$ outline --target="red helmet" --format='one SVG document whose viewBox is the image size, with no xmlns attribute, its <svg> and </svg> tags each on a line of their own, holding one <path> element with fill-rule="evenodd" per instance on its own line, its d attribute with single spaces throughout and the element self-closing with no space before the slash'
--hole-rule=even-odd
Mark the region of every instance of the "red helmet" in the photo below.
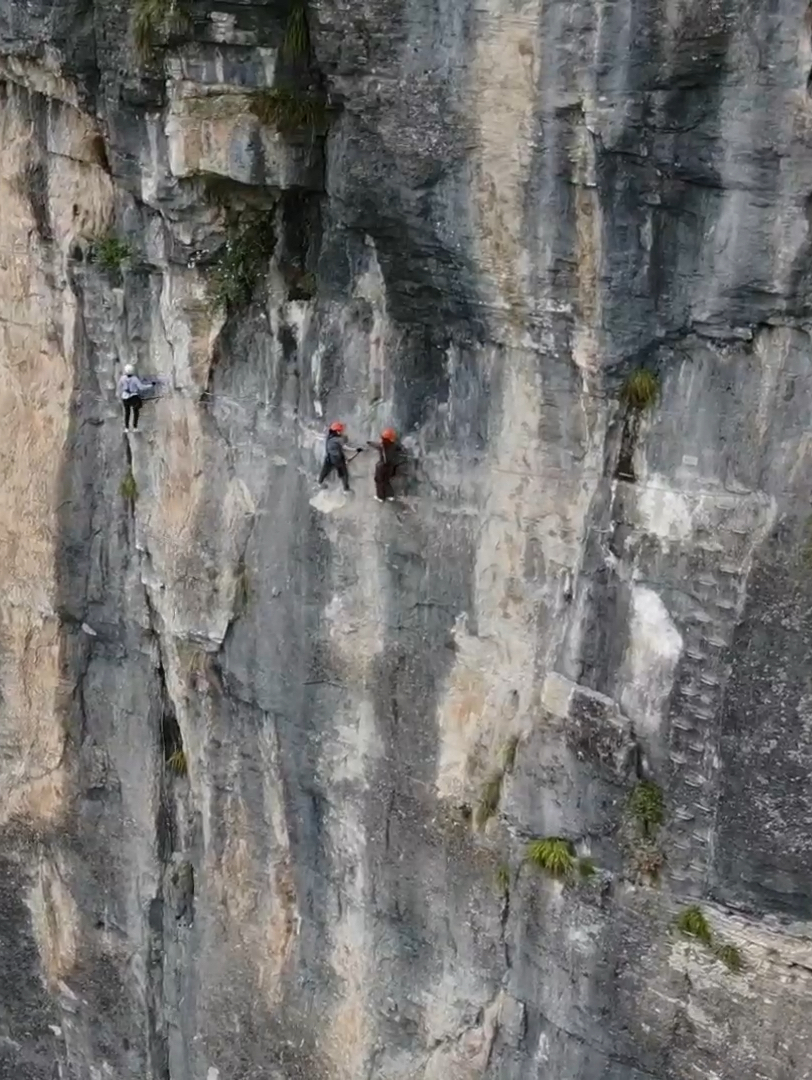
<svg viewBox="0 0 812 1080">
<path fill-rule="evenodd" d="M 382 441 L 389 442 L 395 442 L 397 438 L 395 430 L 391 428 L 387 428 L 382 431 L 381 436 Z"/>
<path fill-rule="evenodd" d="M 343 433 L 345 429 L 345 425 L 340 421 L 336 421 L 331 423 L 329 429 L 330 432 L 339 433 L 337 434 Z"/>
</svg>

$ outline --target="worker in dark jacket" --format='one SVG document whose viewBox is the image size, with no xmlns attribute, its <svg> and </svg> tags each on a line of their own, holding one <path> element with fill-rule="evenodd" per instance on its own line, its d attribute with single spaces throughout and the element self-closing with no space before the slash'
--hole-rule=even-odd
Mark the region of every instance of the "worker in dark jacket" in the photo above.
<svg viewBox="0 0 812 1080">
<path fill-rule="evenodd" d="M 380 442 L 369 441 L 368 445 L 378 450 L 379 458 L 375 468 L 374 478 L 376 499 L 381 502 L 394 498 L 394 492 L 391 483 L 401 459 L 397 441 L 396 432 L 391 428 L 385 428 L 381 434 Z"/>
<path fill-rule="evenodd" d="M 350 490 L 347 460 L 344 450 L 347 440 L 345 433 L 345 425 L 339 421 L 331 423 L 327 433 L 325 445 L 325 459 L 319 477 L 319 484 L 323 484 L 333 471 L 336 471 L 341 480 L 345 491 Z M 363 448 L 357 448 L 356 454 L 361 452 Z"/>
</svg>

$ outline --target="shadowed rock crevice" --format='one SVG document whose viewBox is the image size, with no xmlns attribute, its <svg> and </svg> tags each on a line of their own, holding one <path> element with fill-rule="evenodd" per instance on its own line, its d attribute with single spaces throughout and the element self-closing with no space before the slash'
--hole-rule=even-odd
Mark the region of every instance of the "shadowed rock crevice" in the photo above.
<svg viewBox="0 0 812 1080">
<path fill-rule="evenodd" d="M 50 1080 L 60 1050 L 51 1030 L 59 1015 L 57 1005 L 40 979 L 40 957 L 31 927 L 31 914 L 24 901 L 30 885 L 19 861 L 31 862 L 31 848 L 19 848 L 14 857 L 3 858 L 0 871 L 0 953 L 7 979 L 17 988 L 13 995 L 4 995 L 0 1011 L 5 1036 L 0 1054 L 0 1076 L 5 1080 Z"/>
</svg>

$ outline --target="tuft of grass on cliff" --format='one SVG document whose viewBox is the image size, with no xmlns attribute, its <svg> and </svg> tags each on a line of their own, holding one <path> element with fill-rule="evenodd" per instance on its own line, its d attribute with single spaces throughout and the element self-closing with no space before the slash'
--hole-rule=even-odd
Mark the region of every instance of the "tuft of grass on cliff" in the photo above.
<svg viewBox="0 0 812 1080">
<path fill-rule="evenodd" d="M 527 858 L 530 863 L 550 876 L 557 879 L 562 879 L 568 877 L 576 867 L 576 857 L 573 844 L 569 840 L 558 837 L 547 837 L 531 841 L 527 848 Z"/>
<path fill-rule="evenodd" d="M 282 48 L 283 55 L 287 61 L 306 58 L 310 52 L 310 38 L 309 25 L 306 7 L 303 0 L 294 0 L 287 19 Z"/>
<path fill-rule="evenodd" d="M 123 263 L 131 257 L 131 248 L 128 242 L 123 240 L 113 233 L 108 233 L 107 235 L 94 240 L 91 246 L 91 259 L 105 270 L 112 271 L 119 271 Z"/>
<path fill-rule="evenodd" d="M 701 908 L 697 905 L 692 905 L 683 909 L 676 918 L 676 927 L 682 936 L 695 939 L 709 946 L 712 940 L 712 933 L 708 920 Z"/>
<path fill-rule="evenodd" d="M 260 91 L 253 96 L 250 106 L 251 111 L 263 125 L 274 128 L 283 134 L 290 135 L 297 131 L 321 132 L 327 124 L 327 108 L 324 100 L 311 94 L 304 93 L 290 88 L 278 87 Z"/>
<path fill-rule="evenodd" d="M 629 407 L 641 412 L 654 407 L 659 397 L 659 380 L 654 373 L 644 368 L 640 368 L 630 373 L 625 380 L 621 388 L 620 395 L 621 401 Z"/>
<path fill-rule="evenodd" d="M 143 62 L 149 59 L 156 48 L 171 36 L 187 33 L 191 26 L 190 16 L 182 0 L 134 0 L 132 12 L 132 30 L 134 46 L 139 59 Z"/>
</svg>

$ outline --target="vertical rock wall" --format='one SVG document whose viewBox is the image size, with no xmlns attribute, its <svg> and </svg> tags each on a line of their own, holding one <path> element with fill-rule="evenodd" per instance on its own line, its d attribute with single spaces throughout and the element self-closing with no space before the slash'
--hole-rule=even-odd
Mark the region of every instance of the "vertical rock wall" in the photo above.
<svg viewBox="0 0 812 1080">
<path fill-rule="evenodd" d="M 306 8 L 311 48 L 303 57 L 283 48 L 293 10 L 279 2 L 188 7 L 184 25 L 137 60 L 130 7 L 0 1 L 0 417 L 0 1047 L 0 1080 L 668 1080 L 808 1077 L 810 772 L 809 350 L 810 28 L 804 4 L 583 2 L 456 5 L 388 0 L 362 9 L 320 0 Z M 371 451 L 352 463 L 353 495 L 315 487 L 326 420 L 342 416 L 357 446 L 394 424 L 410 456 L 393 506 L 373 502 Z M 164 379 L 135 436 L 124 437 L 114 386 L 125 362 Z M 529 842 L 561 837 L 595 873 L 556 881 L 526 861 Z M 228 254 L 250 237 L 260 261 L 243 301 L 216 308 L 212 288 L 237 288 Z M 643 838 L 628 799 L 642 780 L 662 791 L 666 821 Z M 280 121 L 274 88 L 289 87 L 327 111 L 293 126 Z M 624 402 L 623 385 L 643 368 L 656 378 L 657 399 L 639 411 Z M 718 951 L 678 934 L 674 919 L 700 904 Z"/>
</svg>

